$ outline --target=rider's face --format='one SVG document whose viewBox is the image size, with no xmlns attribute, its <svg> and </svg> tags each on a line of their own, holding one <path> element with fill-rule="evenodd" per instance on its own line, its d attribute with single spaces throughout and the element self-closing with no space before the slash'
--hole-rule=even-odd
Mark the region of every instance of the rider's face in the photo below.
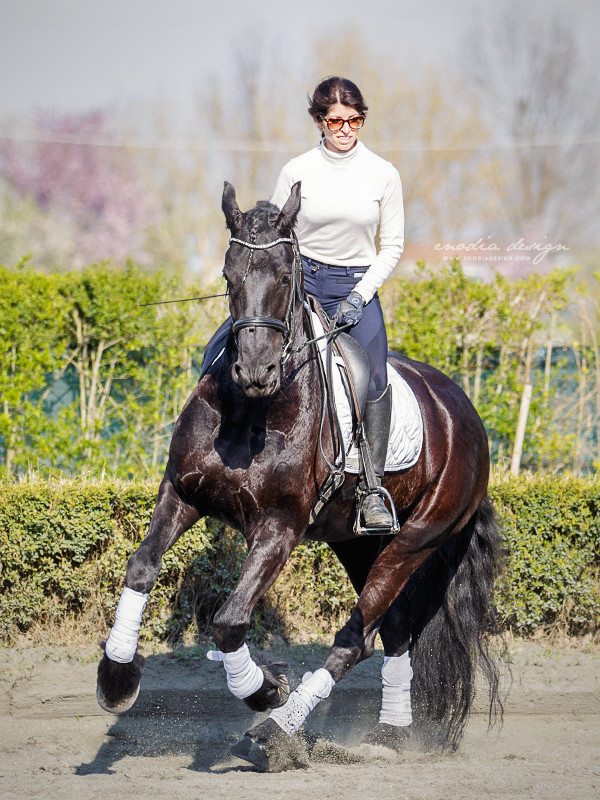
<svg viewBox="0 0 600 800">
<path fill-rule="evenodd" d="M 326 122 L 321 120 L 317 124 L 324 134 L 325 140 L 325 147 L 334 152 L 346 152 L 350 150 L 355 146 L 358 136 L 358 131 L 351 128 L 348 122 L 344 123 L 340 130 L 334 131 L 329 130 Z M 325 116 L 326 119 L 341 119 L 346 120 L 359 116 L 359 112 L 355 108 L 341 104 L 338 102 L 330 106 Z"/>
</svg>

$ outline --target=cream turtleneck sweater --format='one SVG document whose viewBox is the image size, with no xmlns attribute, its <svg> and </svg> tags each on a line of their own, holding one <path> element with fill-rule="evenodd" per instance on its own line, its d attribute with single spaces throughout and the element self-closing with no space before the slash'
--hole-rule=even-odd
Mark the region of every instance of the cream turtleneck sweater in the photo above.
<svg viewBox="0 0 600 800">
<path fill-rule="evenodd" d="M 302 254 L 327 264 L 343 266 L 369 266 L 368 270 L 355 288 L 368 303 L 397 264 L 404 247 L 404 218 L 402 188 L 399 174 L 394 166 L 371 151 L 362 142 L 358 142 L 349 152 L 337 153 L 329 150 L 322 144 L 287 162 L 279 175 L 271 201 L 281 209 L 288 197 L 292 186 L 296 181 L 301 181 L 301 205 L 296 230 Z M 375 237 L 379 225 L 379 253 L 375 246 Z"/>
</svg>

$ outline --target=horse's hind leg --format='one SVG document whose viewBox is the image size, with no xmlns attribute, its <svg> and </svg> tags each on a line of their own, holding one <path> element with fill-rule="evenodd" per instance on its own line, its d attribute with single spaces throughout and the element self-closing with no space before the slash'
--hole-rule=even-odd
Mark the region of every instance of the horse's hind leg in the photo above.
<svg viewBox="0 0 600 800">
<path fill-rule="evenodd" d="M 358 597 L 362 593 L 370 572 L 372 565 L 389 541 L 389 537 L 360 537 L 358 538 L 330 543 L 329 544 L 346 571 Z M 375 625 L 363 641 L 363 647 L 359 661 L 369 657 L 373 654 L 375 640 L 378 630 Z"/>
<path fill-rule="evenodd" d="M 409 650 L 411 636 L 410 625 L 410 606 L 408 597 L 404 591 L 396 599 L 385 615 L 379 628 L 379 632 L 384 648 L 384 661 L 381 672 L 382 682 L 382 692 L 381 707 L 378 724 L 367 735 L 363 741 L 368 744 L 385 746 L 399 752 L 405 749 L 412 730 L 411 686 L 412 672 Z"/>
<path fill-rule="evenodd" d="M 131 707 L 137 698 L 144 660 L 137 650 L 138 635 L 142 617 L 148 596 L 159 575 L 163 556 L 179 537 L 199 519 L 200 514 L 196 508 L 185 503 L 176 492 L 169 478 L 165 476 L 160 486 L 157 500 L 147 536 L 128 561 L 125 585 L 117 610 L 115 622 L 108 639 L 103 657 L 98 667 L 97 690 L 97 699 L 102 708 L 113 713 L 122 713 Z"/>
<path fill-rule="evenodd" d="M 399 595 L 385 614 L 378 628 L 374 627 L 365 638 L 360 660 L 370 657 L 373 653 L 376 634 L 379 632 L 384 648 L 384 663 L 382 669 L 382 704 L 379 723 L 367 736 L 364 741 L 369 744 L 382 745 L 398 751 L 404 749 L 410 733 L 412 718 L 410 698 L 410 682 L 412 673 L 409 654 L 410 636 L 410 609 L 407 595 L 403 592 Z M 389 540 L 372 537 L 363 537 L 329 544 L 345 568 L 358 595 L 362 593 L 372 565 Z"/>
<path fill-rule="evenodd" d="M 312 674 L 308 674 L 282 707 L 274 710 L 266 720 L 248 731 L 240 745 L 245 745 L 245 758 L 263 769 L 291 769 L 294 765 L 285 744 L 291 741 L 310 713 L 318 703 L 329 695 L 335 683 L 343 677 L 356 663 L 369 654 L 376 633 L 384 619 L 386 613 L 410 577 L 427 558 L 432 550 L 424 550 L 419 553 L 409 552 L 396 536 L 377 557 L 369 570 L 357 604 L 348 622 L 336 636 L 334 644 L 323 666 Z M 358 589 L 363 580 L 358 564 L 353 571 L 352 577 Z M 277 753 L 277 759 L 271 758 L 269 753 Z M 345 550 L 346 557 L 350 550 Z"/>
</svg>

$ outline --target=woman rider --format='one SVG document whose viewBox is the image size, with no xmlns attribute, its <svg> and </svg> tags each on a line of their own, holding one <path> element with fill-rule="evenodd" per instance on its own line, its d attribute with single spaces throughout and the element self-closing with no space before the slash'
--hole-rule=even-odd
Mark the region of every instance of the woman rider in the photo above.
<svg viewBox="0 0 600 800">
<path fill-rule="evenodd" d="M 291 160 L 284 166 L 278 178 L 271 202 L 281 208 L 288 197 L 293 183 L 301 181 L 301 205 L 296 230 L 300 246 L 306 291 L 316 297 L 330 317 L 337 313 L 339 325 L 352 323 L 349 333 L 362 344 L 368 355 L 372 378 L 364 419 L 365 432 L 369 443 L 378 480 L 383 477 L 391 417 L 391 389 L 387 381 L 387 340 L 382 311 L 377 291 L 396 266 L 404 248 L 404 214 L 401 179 L 395 167 L 368 149 L 357 137 L 366 117 L 367 106 L 358 87 L 350 80 L 330 76 L 315 88 L 308 110 L 321 133 L 321 140 L 318 146 Z M 363 504 L 363 520 L 365 527 L 380 530 L 392 528 L 392 518 L 380 494 L 368 495 Z M 379 230 L 379 252 L 374 243 Z"/>
</svg>

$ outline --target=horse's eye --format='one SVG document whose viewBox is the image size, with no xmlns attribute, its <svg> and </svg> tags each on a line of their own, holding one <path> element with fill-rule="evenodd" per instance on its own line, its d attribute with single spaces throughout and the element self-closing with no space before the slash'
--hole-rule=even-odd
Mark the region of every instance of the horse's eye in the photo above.
<svg viewBox="0 0 600 800">
<path fill-rule="evenodd" d="M 281 278 L 281 284 L 286 285 L 290 284 L 291 280 L 291 276 L 288 274 L 284 274 Z"/>
</svg>

